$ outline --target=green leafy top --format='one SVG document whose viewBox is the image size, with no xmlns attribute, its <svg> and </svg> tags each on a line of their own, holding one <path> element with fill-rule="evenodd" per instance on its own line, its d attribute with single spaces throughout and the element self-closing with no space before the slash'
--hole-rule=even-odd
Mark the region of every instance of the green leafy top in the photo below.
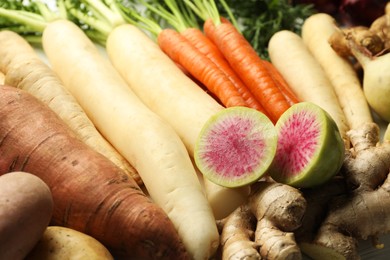
<svg viewBox="0 0 390 260">
<path fill-rule="evenodd" d="M 8 0 L 0 3 L 0 30 L 11 30 L 18 33 L 32 43 L 40 43 L 42 33 L 48 22 L 58 19 L 67 18 L 66 9 L 62 0 L 55 1 L 51 7 L 45 2 L 41 0 Z"/>
<path fill-rule="evenodd" d="M 316 12 L 313 5 L 292 5 L 289 0 L 224 0 L 229 7 L 234 16 L 237 17 L 241 31 L 245 37 L 251 44 L 258 54 L 264 58 L 268 59 L 268 52 L 267 47 L 269 40 L 273 34 L 282 29 L 290 30 L 300 35 L 304 20 L 314 13 Z M 225 16 L 228 15 L 225 8 L 223 8 L 222 3 L 217 2 L 218 8 L 220 10 L 220 14 Z"/>
</svg>

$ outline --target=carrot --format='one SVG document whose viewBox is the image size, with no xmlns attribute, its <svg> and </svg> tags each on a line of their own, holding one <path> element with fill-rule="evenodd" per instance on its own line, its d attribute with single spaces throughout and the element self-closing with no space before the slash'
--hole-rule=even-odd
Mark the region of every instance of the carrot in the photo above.
<svg viewBox="0 0 390 260">
<path fill-rule="evenodd" d="M 58 114 L 82 141 L 108 158 L 125 171 L 130 176 L 136 180 L 139 185 L 142 185 L 142 180 L 136 170 L 99 132 L 72 95 L 65 88 L 60 80 L 48 65 L 43 62 L 29 43 L 15 32 L 5 30 L 0 32 L 0 43 L 2 47 L 0 50 L 0 71 L 5 72 L 5 84 L 26 90 L 27 91 L 45 103 Z"/>
<path fill-rule="evenodd" d="M 183 3 L 172 0 L 165 0 L 164 2 L 167 7 L 162 6 L 158 1 L 153 2 L 153 4 L 143 3 L 147 8 L 163 19 L 188 40 L 190 44 L 202 54 L 208 58 L 213 64 L 207 63 L 210 68 L 216 69 L 218 68 L 224 74 L 225 82 L 230 79 L 231 83 L 229 86 L 232 84 L 245 101 L 245 106 L 253 108 L 265 113 L 264 109 L 230 66 L 222 54 L 212 41 L 209 40 L 199 28 L 198 22 L 196 21 L 196 17 L 191 11 L 191 9 L 185 7 Z M 177 56 L 182 55 L 185 57 L 188 53 L 184 52 L 178 53 Z M 154 30 L 156 34 L 161 33 L 162 29 L 157 31 Z M 199 73 L 192 75 L 196 78 L 199 77 Z M 141 18 L 139 20 L 145 22 L 145 19 Z M 167 46 L 168 50 L 172 47 L 171 46 Z M 194 68 L 191 63 L 190 68 Z M 204 57 L 202 60 L 206 60 Z M 238 93 L 235 90 L 234 93 Z"/>
<path fill-rule="evenodd" d="M 74 136 L 70 130 L 58 116 L 47 106 L 26 91 L 12 87 L 2 86 L 0 90 L 0 160 L 0 175 L 13 171 L 26 171 L 39 177 L 47 184 L 52 193 L 54 207 L 51 224 L 72 228 L 92 236 L 101 242 L 116 255 L 128 259 L 190 259 L 174 226 L 163 210 L 149 199 L 142 191 L 133 179 L 129 178 L 123 171 L 105 157 L 93 150 Z"/>
<path fill-rule="evenodd" d="M 240 106 L 246 106 L 246 103 L 236 88 L 223 72 L 221 72 L 217 66 L 213 63 L 178 32 L 172 29 L 162 29 L 158 36 L 158 43 L 161 49 L 174 61 L 180 64 L 196 78 L 200 80 L 211 92 L 215 94 L 225 107 Z"/>
<path fill-rule="evenodd" d="M 265 109 L 270 118 L 275 123 L 278 119 L 290 106 L 284 96 L 279 90 L 276 83 L 265 67 L 261 59 L 250 44 L 236 28 L 235 26 L 226 19 L 221 19 L 220 24 L 215 24 L 212 18 L 208 18 L 204 23 L 204 32 L 217 46 L 224 55 L 231 66 Z"/>
<path fill-rule="evenodd" d="M 115 69 L 110 61 L 101 55 L 98 49 L 82 30 L 70 21 L 62 20 L 57 20 L 47 25 L 42 37 L 43 49 L 53 69 L 61 79 L 68 90 L 72 93 L 95 123 L 97 127 L 102 133 L 138 171 L 151 198 L 163 208 L 177 229 L 182 240 L 191 257 L 195 259 L 201 259 L 210 258 L 215 252 L 218 246 L 219 239 L 218 232 L 213 214 L 186 148 L 179 136 L 169 124 L 145 105 L 130 88 Z M 142 59 L 136 61 L 131 58 L 126 62 L 134 61 L 154 83 L 165 80 L 157 71 L 153 71 L 151 61 L 144 65 Z M 137 84 L 142 86 L 143 75 L 139 72 Z M 155 84 L 154 89 L 159 99 L 163 98 Z M 177 102 L 177 99 L 168 99 L 164 102 Z M 121 42 L 128 44 L 124 37 Z M 170 110 L 171 117 L 176 111 Z M 173 66 L 182 73 L 174 63 Z"/>
<path fill-rule="evenodd" d="M 207 57 L 229 78 L 245 101 L 247 107 L 253 108 L 262 112 L 266 114 L 265 110 L 258 100 L 253 95 L 248 88 L 242 81 L 231 67 L 223 55 L 215 45 L 209 38 L 205 36 L 203 32 L 197 28 L 187 28 L 180 33 L 196 48 L 203 54 Z"/>
<path fill-rule="evenodd" d="M 262 60 L 263 63 L 269 72 L 271 76 L 277 84 L 278 87 L 280 91 L 285 97 L 287 101 L 290 106 L 299 102 L 301 102 L 299 100 L 279 71 L 278 71 L 272 63 L 267 60 Z"/>
<path fill-rule="evenodd" d="M 324 13 L 319 13 L 311 16 L 305 20 L 302 29 L 302 40 L 309 50 L 319 63 L 331 82 L 340 104 L 343 109 L 349 128 L 356 129 L 367 123 L 373 122 L 373 120 L 369 106 L 363 91 L 362 85 L 356 71 L 350 61 L 338 55 L 332 48 L 328 41 L 331 36 L 338 31 L 337 25 L 333 17 Z"/>
<path fill-rule="evenodd" d="M 283 76 L 299 99 L 299 100 L 312 102 L 326 110 L 336 123 L 339 129 L 341 135 L 344 139 L 346 146 L 349 142 L 346 133 L 349 129 L 344 112 L 340 104 L 336 94 L 330 81 L 319 63 L 310 52 L 299 35 L 289 30 L 283 30 L 276 33 L 271 37 L 268 48 L 271 60 L 273 64 Z"/>
</svg>

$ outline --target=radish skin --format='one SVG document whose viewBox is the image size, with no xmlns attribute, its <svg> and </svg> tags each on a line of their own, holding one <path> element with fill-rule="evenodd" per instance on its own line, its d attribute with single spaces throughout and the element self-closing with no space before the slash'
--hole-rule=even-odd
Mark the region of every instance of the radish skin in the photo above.
<svg viewBox="0 0 390 260">
<path fill-rule="evenodd" d="M 270 39 L 268 48 L 271 61 L 284 77 L 299 100 L 311 102 L 319 106 L 329 113 L 338 126 L 341 135 L 347 147 L 349 142 L 346 133 L 349 130 L 345 116 L 332 85 L 329 79 L 322 68 L 319 63 L 310 52 L 299 35 L 291 31 L 283 30 L 274 34 Z"/>
<path fill-rule="evenodd" d="M 42 61 L 36 52 L 26 40 L 13 31 L 0 31 L 0 43 L 2 47 L 0 50 L 0 71 L 4 71 L 5 77 L 4 84 L 25 90 L 46 104 L 71 128 L 78 138 L 97 151 L 109 159 L 122 169 L 140 185 L 142 184 L 142 180 L 135 169 L 97 130 L 92 122 L 72 95 L 64 87 L 62 83 L 49 66 Z"/>
<path fill-rule="evenodd" d="M 378 56 L 372 56 L 360 48 L 351 40 L 347 42 L 350 46 L 351 51 L 354 56 L 363 68 L 363 90 L 366 98 L 369 105 L 379 116 L 381 118 L 387 122 L 390 122 L 390 76 L 389 72 L 390 66 L 390 54 L 388 53 Z"/>
<path fill-rule="evenodd" d="M 316 59 L 320 64 L 333 85 L 334 89 L 344 113 L 350 129 L 356 129 L 367 123 L 373 122 L 373 120 L 369 106 L 363 92 L 361 83 L 355 70 L 350 62 L 336 53 L 329 44 L 328 40 L 338 29 L 334 18 L 328 14 L 322 13 L 317 13 L 305 20 L 302 29 L 302 38 L 305 44 Z"/>
<path fill-rule="evenodd" d="M 53 68 L 62 80 L 64 84 L 80 103 L 97 127 L 103 134 L 134 166 L 138 171 L 152 199 L 164 209 L 178 231 L 187 249 L 194 259 L 208 259 L 215 253 L 219 243 L 219 237 L 213 214 L 197 176 L 195 169 L 184 145 L 179 137 L 171 126 L 145 106 L 141 101 L 130 89 L 113 67 L 108 60 L 101 56 L 98 49 L 76 25 L 66 20 L 58 20 L 48 25 L 43 34 L 43 48 Z"/>
<path fill-rule="evenodd" d="M 109 58 L 115 67 L 126 81 L 129 86 L 148 107 L 172 125 L 187 147 L 189 154 L 193 157 L 196 140 L 202 128 L 208 119 L 217 112 L 224 108 L 200 87 L 184 74 L 170 58 L 163 53 L 156 43 L 137 27 L 130 24 L 126 24 L 117 27 L 112 31 L 107 40 L 106 47 Z M 204 185 L 206 193 L 216 219 L 224 218 L 245 201 L 249 193 L 249 186 L 233 189 L 225 188 L 215 184 L 204 178 Z"/>
</svg>

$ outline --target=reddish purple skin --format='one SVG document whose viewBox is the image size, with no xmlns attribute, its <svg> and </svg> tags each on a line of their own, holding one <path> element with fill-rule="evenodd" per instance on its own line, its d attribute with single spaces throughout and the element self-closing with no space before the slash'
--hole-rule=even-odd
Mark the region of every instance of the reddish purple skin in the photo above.
<svg viewBox="0 0 390 260">
<path fill-rule="evenodd" d="M 208 139 L 203 142 L 207 144 L 204 148 L 205 152 L 201 158 L 206 162 L 207 167 L 212 169 L 215 172 L 219 173 L 223 176 L 228 178 L 237 177 L 241 178 L 248 173 L 252 174 L 259 162 L 262 158 L 264 153 L 265 142 L 262 135 L 257 131 L 250 131 L 257 128 L 252 120 L 237 117 L 228 122 L 224 120 L 223 124 L 218 124 L 212 129 L 208 135 Z"/>
<path fill-rule="evenodd" d="M 294 114 L 285 123 L 279 134 L 278 143 L 275 160 L 284 176 L 292 177 L 302 171 L 307 165 L 314 154 L 318 145 L 318 141 L 320 134 L 319 128 L 315 115 L 309 114 L 305 111 Z"/>
</svg>

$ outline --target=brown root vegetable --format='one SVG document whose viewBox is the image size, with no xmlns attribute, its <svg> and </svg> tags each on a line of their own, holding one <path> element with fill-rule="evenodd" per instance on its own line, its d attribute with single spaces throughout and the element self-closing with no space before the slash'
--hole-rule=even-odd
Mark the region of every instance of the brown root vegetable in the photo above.
<svg viewBox="0 0 390 260">
<path fill-rule="evenodd" d="M 34 175 L 26 172 L 10 172 L 0 176 L 0 259 L 23 259 L 38 242 L 49 223 L 53 212 L 53 199 L 49 187 L 41 179 Z"/>
<path fill-rule="evenodd" d="M 389 175 L 390 163 L 390 142 L 379 143 L 379 127 L 374 123 L 367 123 L 363 128 L 351 130 L 348 133 L 353 146 L 349 152 L 341 171 L 345 178 L 349 191 L 342 195 L 334 197 L 329 203 L 329 208 L 327 216 L 322 222 L 313 241 L 302 243 L 301 247 L 304 252 L 315 259 L 359 259 L 358 250 L 358 239 L 372 239 L 377 242 L 376 246 L 379 247 L 383 246 L 379 243 L 379 235 L 390 233 L 390 192 L 390 179 Z"/>
<path fill-rule="evenodd" d="M 221 237 L 222 245 L 221 251 L 225 259 L 237 259 L 232 256 L 240 256 L 240 259 L 301 259 L 302 257 L 300 249 L 296 242 L 293 231 L 297 229 L 301 224 L 306 208 L 306 201 L 299 190 L 290 186 L 270 181 L 261 181 L 254 184 L 252 191 L 246 204 L 244 204 L 230 215 L 223 221 L 222 233 Z M 260 257 L 254 253 L 254 249 L 258 249 Z M 240 248 L 237 248 L 239 244 Z"/>
<path fill-rule="evenodd" d="M 374 20 L 370 26 L 370 31 L 378 35 L 382 40 L 384 44 L 384 48 L 389 51 L 390 47 L 390 3 L 387 3 L 385 7 L 385 11 L 384 15 L 381 16 Z"/>
<path fill-rule="evenodd" d="M 51 224 L 72 228 L 89 235 L 100 241 L 115 255 L 123 256 L 129 259 L 188 259 L 188 254 L 173 224 L 164 211 L 147 197 L 132 178 L 127 175 L 118 167 L 105 157 L 90 148 L 74 136 L 71 131 L 55 113 L 34 97 L 25 91 L 13 87 L 1 86 L 0 91 L 0 169 L 0 174 L 21 170 L 30 172 L 39 177 L 48 185 L 52 193 L 54 204 L 54 209 Z"/>
<path fill-rule="evenodd" d="M 136 170 L 100 133 L 73 96 L 67 91 L 58 77 L 48 65 L 43 62 L 30 44 L 23 38 L 15 32 L 5 30 L 0 32 L 0 43 L 2 47 L 0 50 L 0 69 L 5 75 L 4 84 L 25 90 L 45 103 L 64 120 L 79 138 L 89 146 L 105 156 L 121 168 L 142 186 L 142 180 Z"/>
<path fill-rule="evenodd" d="M 262 259 L 258 251 L 260 247 L 253 241 L 254 237 L 254 232 L 256 223 L 256 219 L 250 210 L 247 204 L 244 204 L 231 213 L 228 217 L 224 218 L 223 225 L 221 236 L 222 258 L 223 260 L 234 259 Z"/>
</svg>

